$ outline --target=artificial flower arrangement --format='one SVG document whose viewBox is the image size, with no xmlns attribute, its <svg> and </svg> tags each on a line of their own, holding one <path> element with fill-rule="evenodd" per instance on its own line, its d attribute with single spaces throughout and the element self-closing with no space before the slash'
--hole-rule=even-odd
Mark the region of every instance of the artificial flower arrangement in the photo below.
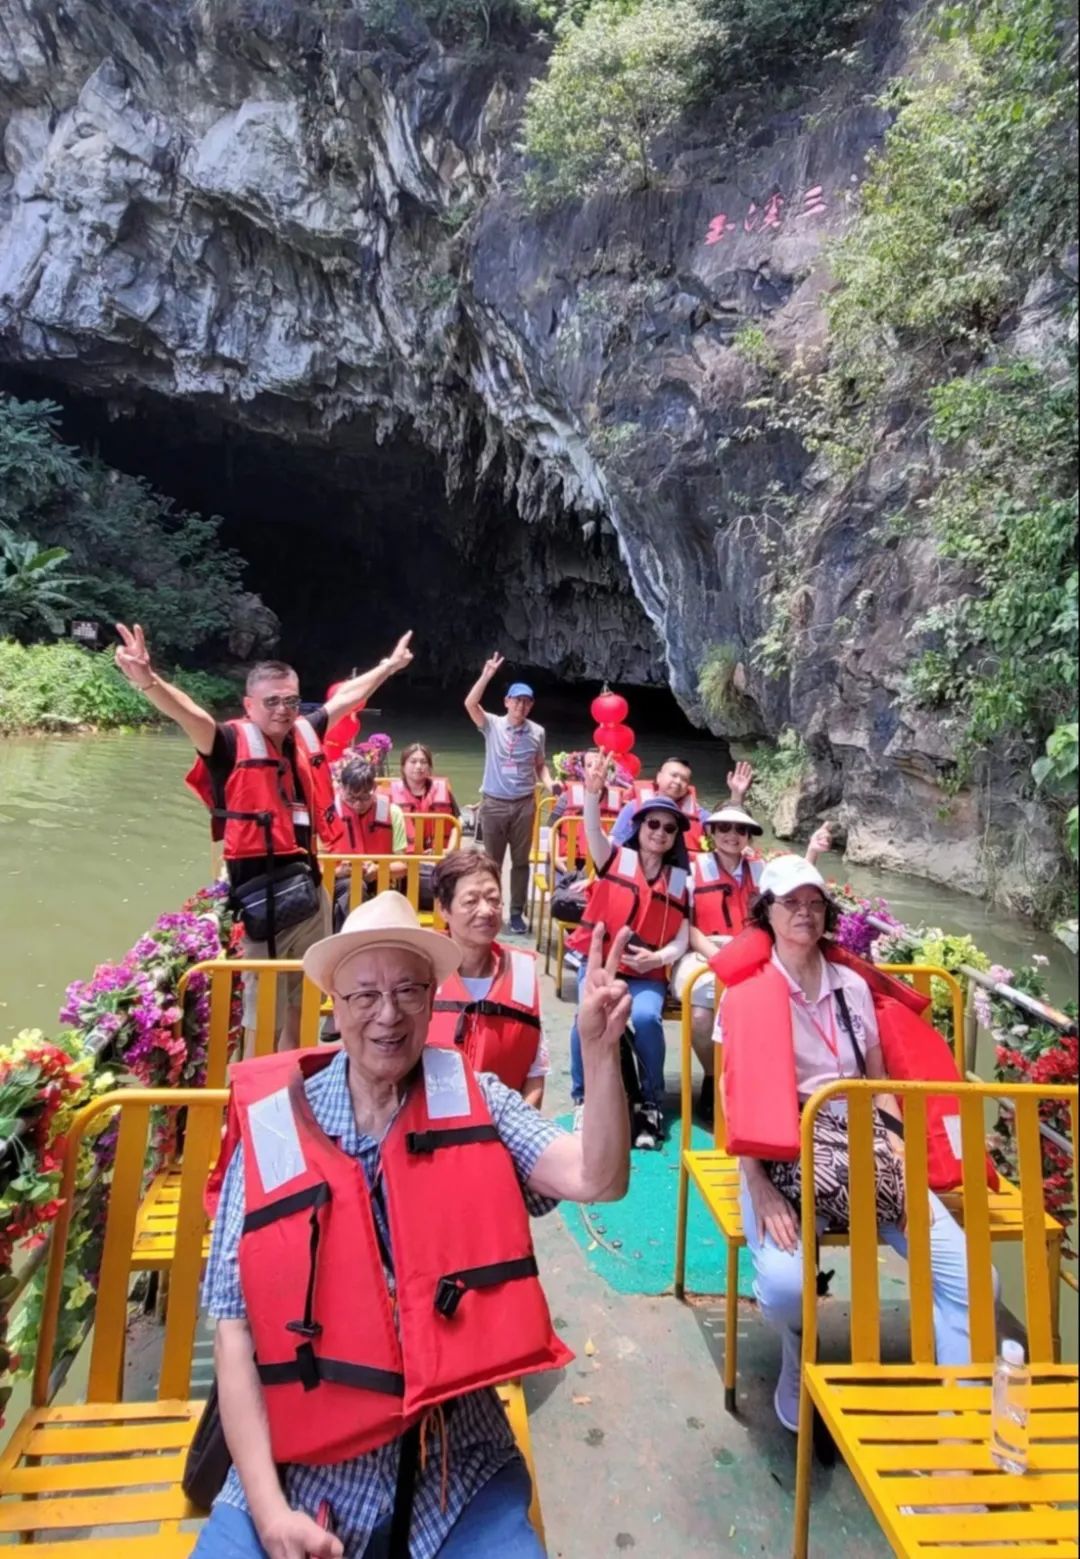
<svg viewBox="0 0 1080 1559">
<path fill-rule="evenodd" d="M 380 774 L 384 771 L 387 759 L 393 748 L 393 742 L 389 735 L 380 732 L 358 738 L 349 751 L 349 756 L 356 756 L 371 764 Z"/>
<path fill-rule="evenodd" d="M 70 984 L 59 1020 L 66 1028 L 49 1040 L 37 1030 L 25 1030 L 0 1050 L 0 1412 L 7 1402 L 12 1376 L 29 1372 L 35 1353 L 45 1272 L 43 1263 L 33 1274 L 5 1339 L 9 1307 L 18 1285 L 11 1269 L 17 1252 L 30 1255 L 44 1243 L 61 1204 L 57 1196 L 65 1138 L 73 1113 L 101 1093 L 127 1081 L 148 1087 L 199 1086 L 204 1079 L 209 1017 L 209 983 L 203 974 L 190 977 L 186 1008 L 181 1015 L 178 999 L 179 979 L 194 963 L 233 952 L 240 931 L 228 907 L 226 885 L 218 883 L 194 895 L 179 912 L 163 914 L 118 963 L 100 964 L 90 979 Z M 85 1142 L 75 1183 L 87 1196 L 71 1229 L 65 1263 L 58 1349 L 76 1343 L 93 1302 L 105 1206 L 117 1136 L 117 1123 L 103 1119 L 101 1129 Z M 158 1121 L 147 1169 L 154 1170 L 173 1146 L 174 1118 Z"/>
<path fill-rule="evenodd" d="M 551 766 L 556 778 L 564 783 L 583 781 L 585 750 L 566 750 L 554 754 L 551 760 Z M 626 790 L 632 785 L 633 780 L 628 770 L 620 764 L 616 756 L 609 756 L 607 782 Z"/>
</svg>

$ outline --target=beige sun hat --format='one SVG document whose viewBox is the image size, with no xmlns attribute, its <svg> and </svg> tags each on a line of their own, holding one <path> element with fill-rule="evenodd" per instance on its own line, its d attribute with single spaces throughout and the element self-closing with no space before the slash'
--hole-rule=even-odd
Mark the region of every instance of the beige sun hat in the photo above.
<svg viewBox="0 0 1080 1559">
<path fill-rule="evenodd" d="M 725 822 L 745 825 L 755 835 L 764 834 L 763 826 L 741 808 L 732 804 L 727 804 L 719 808 L 708 816 L 705 821 L 706 826 L 716 823 Z"/>
<path fill-rule="evenodd" d="M 361 904 L 349 914 L 340 931 L 312 945 L 303 956 L 304 973 L 325 993 L 333 994 L 333 978 L 341 962 L 359 952 L 379 948 L 400 948 L 419 954 L 433 966 L 435 982 L 439 984 L 460 967 L 461 952 L 449 937 L 421 926 L 414 909 L 403 894 L 390 889 Z"/>
</svg>

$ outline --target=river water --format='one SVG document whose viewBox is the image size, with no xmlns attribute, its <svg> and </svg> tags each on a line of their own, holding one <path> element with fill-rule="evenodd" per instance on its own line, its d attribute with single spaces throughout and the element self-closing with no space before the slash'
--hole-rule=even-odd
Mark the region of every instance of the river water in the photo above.
<svg viewBox="0 0 1080 1559">
<path fill-rule="evenodd" d="M 3 935 L 0 939 L 0 1037 L 30 1025 L 49 1030 L 55 1023 L 67 982 L 89 975 L 98 962 L 120 956 L 161 911 L 174 909 L 211 875 L 211 860 L 206 812 L 182 784 L 192 750 L 178 732 L 157 730 L 93 736 L 14 739 L 0 743 L 0 875 Z M 969 931 L 993 959 L 1014 967 L 1038 951 L 1049 958 L 1053 995 L 1066 1000 L 1073 984 L 1069 955 L 1053 939 L 969 897 L 913 879 L 843 865 L 839 858 L 825 857 L 825 871 L 852 881 L 861 890 L 885 895 L 900 919 Z M 482 742 L 459 706 L 449 711 L 420 710 L 386 700 L 382 714 L 366 720 L 366 730 L 386 729 L 398 750 L 410 740 L 423 740 L 436 752 L 438 770 L 449 776 L 460 802 L 475 799 L 482 766 Z M 640 729 L 637 748 L 648 773 L 673 750 L 690 759 L 703 801 L 723 796 L 729 756 L 723 744 L 665 725 L 663 729 Z M 584 694 L 579 704 L 567 703 L 546 714 L 550 752 L 587 742 L 590 728 Z"/>
</svg>

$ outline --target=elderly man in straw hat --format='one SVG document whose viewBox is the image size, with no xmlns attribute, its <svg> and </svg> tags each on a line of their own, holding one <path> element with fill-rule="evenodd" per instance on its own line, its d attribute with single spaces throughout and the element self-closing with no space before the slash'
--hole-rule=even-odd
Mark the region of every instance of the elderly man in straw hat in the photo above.
<svg viewBox="0 0 1080 1559">
<path fill-rule="evenodd" d="M 571 1356 L 554 1333 L 536 1273 L 528 1220 L 564 1198 L 583 1202 L 620 1199 L 628 1180 L 628 1122 L 617 1047 L 629 1013 L 629 994 L 615 975 L 625 935 L 602 957 L 603 926 L 594 931 L 579 1025 L 591 1106 L 581 1135 L 564 1133 L 491 1075 L 473 1073 L 459 1052 L 426 1044 L 435 987 L 456 969 L 461 955 L 450 939 L 422 928 L 404 897 L 388 891 L 353 911 L 341 931 L 307 950 L 304 970 L 331 998 L 342 1044 L 269 1056 L 234 1066 L 218 1209 L 206 1281 L 206 1304 L 217 1323 L 215 1349 L 221 1420 L 234 1464 L 196 1547 L 200 1558 L 336 1559 L 338 1555 L 410 1559 L 527 1559 L 543 1553 L 528 1519 L 530 1481 L 492 1386 L 498 1381 L 565 1364 Z"/>
</svg>

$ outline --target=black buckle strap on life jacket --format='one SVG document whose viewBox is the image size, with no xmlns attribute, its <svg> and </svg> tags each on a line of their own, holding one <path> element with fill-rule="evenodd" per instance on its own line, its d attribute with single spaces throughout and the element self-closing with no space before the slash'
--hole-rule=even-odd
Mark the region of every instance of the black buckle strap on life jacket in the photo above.
<svg viewBox="0 0 1080 1559">
<path fill-rule="evenodd" d="M 861 1078 L 865 1079 L 868 1075 L 864 1056 L 855 1034 L 853 1023 L 845 994 L 840 986 L 836 986 L 834 994 L 841 1019 L 849 1035 Z M 876 1112 L 888 1130 L 903 1140 L 904 1136 L 903 1122 L 891 1113 L 875 1106 Z"/>
<path fill-rule="evenodd" d="M 388 1559 L 410 1559 L 410 1533 L 416 1481 L 420 1459 L 420 1426 L 418 1422 L 406 1430 L 400 1438 L 398 1472 L 388 1545 Z"/>
<path fill-rule="evenodd" d="M 486 998 L 472 1001 L 435 1000 L 433 1012 L 455 1012 L 459 1014 L 452 1042 L 458 1047 L 464 1047 L 469 1017 L 475 1016 L 511 1019 L 539 1030 L 542 1026 L 539 1015 L 522 1011 L 504 1004 Z"/>
<path fill-rule="evenodd" d="M 277 1220 L 308 1209 L 317 1209 L 331 1200 L 331 1192 L 327 1182 L 321 1181 L 245 1214 L 242 1229 L 243 1234 L 248 1234 Z"/>
<path fill-rule="evenodd" d="M 536 1257 L 530 1256 L 490 1264 L 441 1276 L 437 1283 L 434 1302 L 436 1311 L 448 1319 L 453 1317 L 465 1292 L 493 1286 L 508 1281 L 538 1276 Z"/>
<path fill-rule="evenodd" d="M 327 1383 L 372 1391 L 385 1395 L 404 1397 L 405 1383 L 403 1374 L 345 1361 L 316 1356 L 308 1343 L 315 1384 Z M 257 1371 L 261 1383 L 267 1386 L 286 1385 L 301 1382 L 307 1387 L 299 1360 L 291 1360 L 272 1364 L 257 1363 Z"/>
<path fill-rule="evenodd" d="M 472 1145 L 500 1140 L 498 1130 L 492 1125 L 477 1125 L 479 1126 L 440 1129 L 435 1128 L 419 1132 L 406 1133 L 406 1151 L 411 1154 L 428 1154 L 445 1147 Z"/>
<path fill-rule="evenodd" d="M 714 886 L 722 893 L 722 906 L 724 921 L 728 930 L 733 930 L 733 923 L 730 911 L 730 898 L 733 890 L 731 883 L 719 883 Z"/>
</svg>

